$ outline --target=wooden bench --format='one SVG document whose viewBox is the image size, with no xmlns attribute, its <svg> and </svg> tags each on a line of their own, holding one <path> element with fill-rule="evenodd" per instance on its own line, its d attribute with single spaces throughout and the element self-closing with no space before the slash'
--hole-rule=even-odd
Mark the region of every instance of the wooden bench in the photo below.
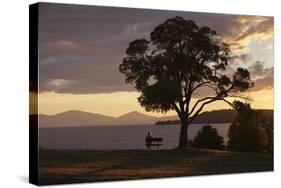
<svg viewBox="0 0 281 188">
<path fill-rule="evenodd" d="M 156 146 L 158 150 L 160 145 L 161 147 L 163 140 L 163 138 L 161 137 L 153 137 L 145 140 L 147 149 L 149 150 L 151 146 Z"/>
</svg>

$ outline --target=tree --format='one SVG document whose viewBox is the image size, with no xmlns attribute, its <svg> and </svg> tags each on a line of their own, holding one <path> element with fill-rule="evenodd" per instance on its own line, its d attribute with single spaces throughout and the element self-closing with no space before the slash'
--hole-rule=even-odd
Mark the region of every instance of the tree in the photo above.
<svg viewBox="0 0 281 188">
<path fill-rule="evenodd" d="M 141 92 L 138 102 L 148 111 L 165 112 L 175 110 L 181 122 L 181 126 L 179 142 L 179 148 L 184 148 L 187 144 L 188 140 L 187 133 L 188 127 L 200 113 L 206 105 L 219 100 L 232 104 L 225 98 L 229 96 L 235 96 L 239 93 L 245 91 L 253 85 L 248 70 L 242 68 L 238 68 L 232 77 L 232 79 L 224 74 L 230 54 L 230 46 L 220 41 L 215 31 L 205 26 L 199 28 L 193 20 L 186 20 L 181 17 L 175 17 L 166 20 L 165 22 L 157 26 L 150 34 L 150 39 L 137 39 L 131 42 L 126 50 L 126 55 L 119 67 L 119 71 L 125 75 L 125 82 L 133 84 L 137 90 Z M 191 99 L 197 93 L 197 101 L 191 106 Z M 210 93 L 208 96 L 204 95 L 200 98 L 198 93 Z M 199 92 L 208 87 L 209 92 Z"/>
<path fill-rule="evenodd" d="M 219 136 L 219 135 L 216 128 L 212 128 L 212 126 L 208 125 L 206 125 L 201 128 L 201 129 L 197 134 L 192 143 L 192 146 L 195 147 L 210 149 L 218 149 L 220 150 L 224 148 L 224 141 L 223 137 Z"/>
<path fill-rule="evenodd" d="M 273 120 L 270 121 L 266 123 L 266 128 L 267 142 L 266 151 L 273 153 L 274 147 L 274 141 L 273 126 Z"/>
<path fill-rule="evenodd" d="M 259 152 L 264 151 L 271 147 L 270 140 L 272 138 L 268 137 L 268 130 L 267 126 L 270 127 L 266 122 L 265 118 L 261 112 L 256 111 L 251 108 L 249 104 L 244 104 L 240 102 L 234 102 L 234 106 L 238 112 L 237 117 L 231 125 L 229 129 L 228 134 L 229 139 L 227 144 L 229 149 L 231 150 L 249 152 Z"/>
</svg>

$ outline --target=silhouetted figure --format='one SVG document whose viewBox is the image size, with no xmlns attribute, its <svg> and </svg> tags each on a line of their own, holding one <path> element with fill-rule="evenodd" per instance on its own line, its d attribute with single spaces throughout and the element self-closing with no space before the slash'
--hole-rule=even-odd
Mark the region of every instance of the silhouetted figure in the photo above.
<svg viewBox="0 0 281 188">
<path fill-rule="evenodd" d="M 150 150 L 151 149 L 151 145 L 152 137 L 150 131 L 148 131 L 148 132 L 145 139 L 147 150 Z"/>
</svg>

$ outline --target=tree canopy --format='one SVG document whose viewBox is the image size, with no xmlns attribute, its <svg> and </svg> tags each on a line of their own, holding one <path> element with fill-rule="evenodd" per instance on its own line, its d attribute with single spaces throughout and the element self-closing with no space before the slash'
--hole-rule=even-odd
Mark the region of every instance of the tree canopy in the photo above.
<svg viewBox="0 0 281 188">
<path fill-rule="evenodd" d="M 266 120 L 262 113 L 251 109 L 250 105 L 235 101 L 234 106 L 238 110 L 238 114 L 236 118 L 229 128 L 228 134 L 229 140 L 227 145 L 229 149 L 237 151 L 257 152 L 264 151 L 273 151 L 273 129 L 271 129 L 273 124 L 269 122 L 266 122 Z"/>
<path fill-rule="evenodd" d="M 131 42 L 126 50 L 126 55 L 119 67 L 120 72 L 124 74 L 126 83 L 132 83 L 141 94 L 138 98 L 138 102 L 148 111 L 166 112 L 172 109 L 176 111 L 183 125 L 181 132 L 182 146 L 187 143 L 187 127 L 199 114 L 207 104 L 220 100 L 232 104 L 225 99 L 231 96 L 236 97 L 239 93 L 244 91 L 253 86 L 250 78 L 250 74 L 247 69 L 238 68 L 231 77 L 224 73 L 230 57 L 230 49 L 229 45 L 223 42 L 214 30 L 206 26 L 199 27 L 193 20 L 186 20 L 181 17 L 174 17 L 155 27 L 151 33 L 149 39 L 137 39 Z M 191 99 L 196 96 L 197 101 L 191 106 Z M 202 92 L 202 89 L 207 89 L 212 92 Z"/>
<path fill-rule="evenodd" d="M 252 86 L 249 73 L 246 69 L 238 68 L 231 79 L 227 76 L 220 73 L 225 70 L 229 58 L 230 50 L 229 45 L 222 42 L 216 37 L 216 32 L 208 27 L 205 26 L 201 27 L 197 26 L 195 22 L 191 20 L 186 20 L 180 17 L 176 17 L 167 20 L 155 28 L 150 35 L 150 40 L 144 39 L 139 39 L 132 41 L 126 51 L 127 56 L 123 59 L 123 63 L 120 66 L 120 72 L 125 74 L 127 83 L 134 83 L 137 90 L 141 91 L 141 95 L 138 99 L 141 105 L 145 107 L 147 111 L 160 111 L 165 112 L 169 110 L 175 110 L 180 111 L 184 104 L 188 107 L 192 94 L 201 87 L 208 87 L 215 91 L 216 96 L 204 98 L 201 102 L 206 101 L 211 101 L 226 98 L 230 92 L 240 92 L 245 90 Z M 188 113 L 190 114 L 195 111 L 190 109 Z M 176 107 L 177 103 L 182 107 Z"/>
</svg>

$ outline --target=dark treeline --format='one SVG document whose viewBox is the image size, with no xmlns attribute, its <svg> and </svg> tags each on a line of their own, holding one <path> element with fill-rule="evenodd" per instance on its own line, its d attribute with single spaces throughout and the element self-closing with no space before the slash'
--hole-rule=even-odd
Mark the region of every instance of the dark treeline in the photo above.
<svg viewBox="0 0 281 188">
<path fill-rule="evenodd" d="M 235 102 L 234 106 L 237 111 L 237 114 L 230 126 L 228 133 L 229 140 L 225 144 L 223 138 L 219 135 L 216 129 L 209 125 L 203 126 L 194 139 L 190 143 L 191 146 L 200 148 L 226 150 L 245 152 L 273 152 L 273 117 L 265 113 L 262 113 L 265 111 L 251 109 L 250 105 L 239 102 Z"/>
<path fill-rule="evenodd" d="M 246 152 L 262 152 L 264 151 L 269 152 L 273 152 L 273 119 L 269 120 L 259 111 L 251 109 L 250 104 L 244 104 L 240 102 L 236 102 L 234 105 L 238 113 L 235 119 L 231 125 L 229 129 L 228 134 L 229 139 L 227 145 L 228 149 L 230 150 Z"/>
<path fill-rule="evenodd" d="M 212 123 L 232 123 L 235 119 L 237 115 L 237 111 L 235 110 L 213 110 L 215 111 L 205 112 L 201 113 L 195 121 L 194 119 L 194 123 L 197 124 L 202 124 L 207 123 L 205 124 Z M 255 110 L 262 113 L 266 120 L 266 121 L 270 122 L 273 121 L 273 110 L 262 109 L 258 110 Z M 159 125 L 167 125 L 180 124 L 180 120 L 168 120 L 166 121 L 158 121 L 154 124 Z"/>
</svg>

